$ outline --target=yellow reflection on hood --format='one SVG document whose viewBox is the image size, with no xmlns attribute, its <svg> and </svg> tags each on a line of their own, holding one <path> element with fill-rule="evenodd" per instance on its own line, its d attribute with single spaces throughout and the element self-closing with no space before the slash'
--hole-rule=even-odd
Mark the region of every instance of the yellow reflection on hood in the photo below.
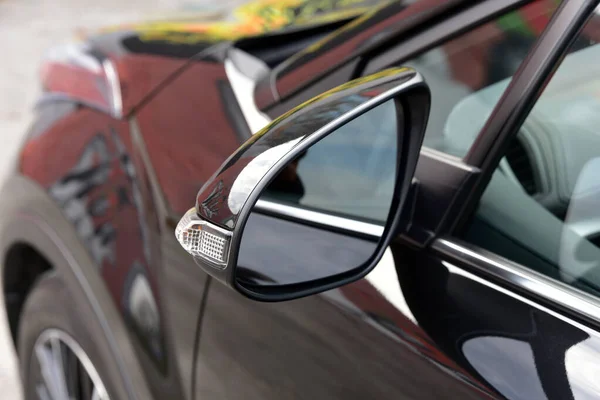
<svg viewBox="0 0 600 400">
<path fill-rule="evenodd" d="M 206 21 L 206 15 L 203 21 L 158 21 L 118 26 L 105 29 L 104 31 L 129 30 L 136 32 L 142 41 L 166 41 L 181 44 L 211 43 L 234 40 L 246 37 L 255 36 L 288 28 L 296 28 L 304 26 L 317 25 L 359 16 L 374 6 L 385 3 L 389 0 L 259 0 L 244 4 L 234 9 L 220 21 Z"/>
</svg>

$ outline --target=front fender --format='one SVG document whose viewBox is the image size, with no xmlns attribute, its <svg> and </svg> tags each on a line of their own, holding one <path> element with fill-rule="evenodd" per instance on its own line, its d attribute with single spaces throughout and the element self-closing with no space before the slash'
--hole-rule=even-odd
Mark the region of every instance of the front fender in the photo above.
<svg viewBox="0 0 600 400">
<path fill-rule="evenodd" d="M 17 167 L 20 174 L 36 184 L 62 216 L 61 223 L 68 223 L 79 248 L 84 248 L 87 254 L 84 275 L 91 271 L 99 280 L 103 297 L 107 292 L 110 299 L 104 299 L 116 313 L 109 318 L 125 328 L 124 336 L 132 344 L 134 352 L 132 356 L 139 363 L 150 389 L 156 398 L 182 398 L 182 386 L 173 342 L 168 329 L 167 303 L 164 297 L 164 279 L 160 269 L 162 257 L 158 218 L 145 171 L 131 136 L 129 122 L 118 120 L 96 110 L 74 106 L 59 110 L 55 107 L 46 108 L 47 113 L 40 113 L 23 146 Z M 53 221 L 47 223 L 61 235 L 63 231 L 53 227 Z M 6 191 L 7 198 L 13 194 Z M 97 294 L 94 289 L 89 295 Z"/>
<path fill-rule="evenodd" d="M 26 177 L 16 175 L 9 178 L 3 187 L 0 199 L 0 253 L 4 260 L 11 246 L 21 243 L 29 244 L 42 254 L 54 267 L 68 286 L 76 302 L 93 317 L 88 320 L 97 334 L 95 340 L 100 348 L 112 355 L 116 367 L 113 372 L 112 382 L 122 382 L 122 387 L 114 388 L 119 394 L 119 398 L 144 399 L 151 399 L 146 380 L 126 327 L 88 251 L 82 244 L 72 224 L 64 216 L 62 211 L 48 195 L 44 189 Z"/>
<path fill-rule="evenodd" d="M 114 35 L 104 38 L 99 38 L 94 42 L 73 43 L 51 49 L 44 58 L 40 72 L 40 77 L 43 94 L 39 102 L 70 101 L 103 112 L 117 119 L 128 116 L 136 106 L 148 98 L 161 83 L 175 74 L 186 65 L 187 59 L 178 59 L 149 54 L 138 54 L 128 51 L 123 45 L 121 35 Z"/>
</svg>

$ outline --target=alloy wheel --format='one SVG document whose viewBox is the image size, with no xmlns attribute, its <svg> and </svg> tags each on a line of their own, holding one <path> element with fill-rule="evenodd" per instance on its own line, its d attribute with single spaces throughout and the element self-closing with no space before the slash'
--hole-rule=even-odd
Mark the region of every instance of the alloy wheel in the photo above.
<svg viewBox="0 0 600 400">
<path fill-rule="evenodd" d="M 77 342 L 68 334 L 58 329 L 46 329 L 38 338 L 34 346 L 34 351 L 32 355 L 36 360 L 39 371 L 39 377 L 37 382 L 29 382 L 34 385 L 39 400 L 110 400 L 105 387 L 90 359 Z"/>
</svg>

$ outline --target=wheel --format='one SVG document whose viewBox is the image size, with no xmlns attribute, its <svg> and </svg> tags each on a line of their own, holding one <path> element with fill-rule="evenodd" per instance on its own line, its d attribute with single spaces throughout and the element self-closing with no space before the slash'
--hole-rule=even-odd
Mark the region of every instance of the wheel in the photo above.
<svg viewBox="0 0 600 400">
<path fill-rule="evenodd" d="M 106 400 L 110 398 L 110 383 L 102 379 L 102 372 L 109 368 L 111 362 L 108 356 L 99 351 L 93 340 L 95 332 L 89 332 L 89 318 L 82 314 L 69 295 L 67 287 L 56 273 L 51 272 L 42 276 L 34 286 L 26 301 L 20 322 L 18 336 L 18 350 L 25 400 L 39 399 L 44 400 Z"/>
</svg>

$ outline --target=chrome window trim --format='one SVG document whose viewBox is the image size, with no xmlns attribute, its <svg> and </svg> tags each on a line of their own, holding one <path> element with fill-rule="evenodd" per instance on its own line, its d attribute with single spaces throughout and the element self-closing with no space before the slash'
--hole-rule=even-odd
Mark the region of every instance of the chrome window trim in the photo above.
<svg viewBox="0 0 600 400">
<path fill-rule="evenodd" d="M 469 172 L 475 172 L 476 168 L 467 164 L 460 158 L 445 152 L 436 149 L 423 144 L 420 151 L 420 154 L 424 154 L 431 158 L 439 161 L 443 163 L 462 170 Z"/>
<path fill-rule="evenodd" d="M 521 290 L 592 321 L 600 323 L 600 300 L 594 296 L 532 270 L 488 251 L 452 238 L 438 238 L 432 244 L 432 250 L 451 259 L 448 261 L 456 260 L 486 275 L 491 276 L 513 287 Z"/>
<path fill-rule="evenodd" d="M 117 119 L 121 119 L 123 115 L 123 106 L 122 101 L 121 86 L 117 71 L 113 62 L 109 59 L 103 59 L 102 65 L 108 85 L 110 93 L 111 108 L 112 115 Z"/>
<path fill-rule="evenodd" d="M 513 290 L 507 288 L 482 277 L 461 267 L 456 266 L 451 262 L 441 261 L 450 274 L 461 276 L 479 284 L 487 287 L 530 306 L 546 313 L 558 319 L 566 322 L 573 326 L 594 336 L 598 336 L 597 331 L 585 324 L 568 317 L 558 311 L 556 311 L 543 305 L 537 300 L 532 300 L 517 293 Z"/>
<path fill-rule="evenodd" d="M 309 210 L 276 202 L 265 200 L 258 200 L 254 207 L 255 210 L 265 212 L 276 215 L 280 215 L 300 221 L 304 221 L 323 226 L 379 238 L 383 235 L 384 226 L 376 224 L 359 221 L 348 218 L 336 216 L 321 212 Z"/>
<path fill-rule="evenodd" d="M 268 71 L 268 67 L 260 60 L 240 50 L 234 48 L 229 50 L 228 57 L 224 62 L 225 71 L 230 84 L 239 106 L 252 134 L 256 133 L 272 121 L 270 118 L 259 110 L 254 101 L 254 90 L 261 75 Z M 254 76 L 250 76 L 242 71 L 236 64 L 235 59 L 238 59 L 238 63 L 243 62 L 254 71 Z"/>
<path fill-rule="evenodd" d="M 45 57 L 45 61 L 50 61 L 66 65 L 73 65 L 88 71 L 98 76 L 100 89 L 104 89 L 103 94 L 106 101 L 106 105 L 102 102 L 95 103 L 85 99 L 73 98 L 70 94 L 66 93 L 44 92 L 41 98 L 36 105 L 51 101 L 69 101 L 84 105 L 91 108 L 99 111 L 108 113 L 116 119 L 122 119 L 123 115 L 123 100 L 121 90 L 121 83 L 119 77 L 117 68 L 113 61 L 105 55 L 100 53 L 94 52 L 89 43 L 72 43 L 50 49 Z M 100 87 L 105 83 L 105 88 Z"/>
</svg>

